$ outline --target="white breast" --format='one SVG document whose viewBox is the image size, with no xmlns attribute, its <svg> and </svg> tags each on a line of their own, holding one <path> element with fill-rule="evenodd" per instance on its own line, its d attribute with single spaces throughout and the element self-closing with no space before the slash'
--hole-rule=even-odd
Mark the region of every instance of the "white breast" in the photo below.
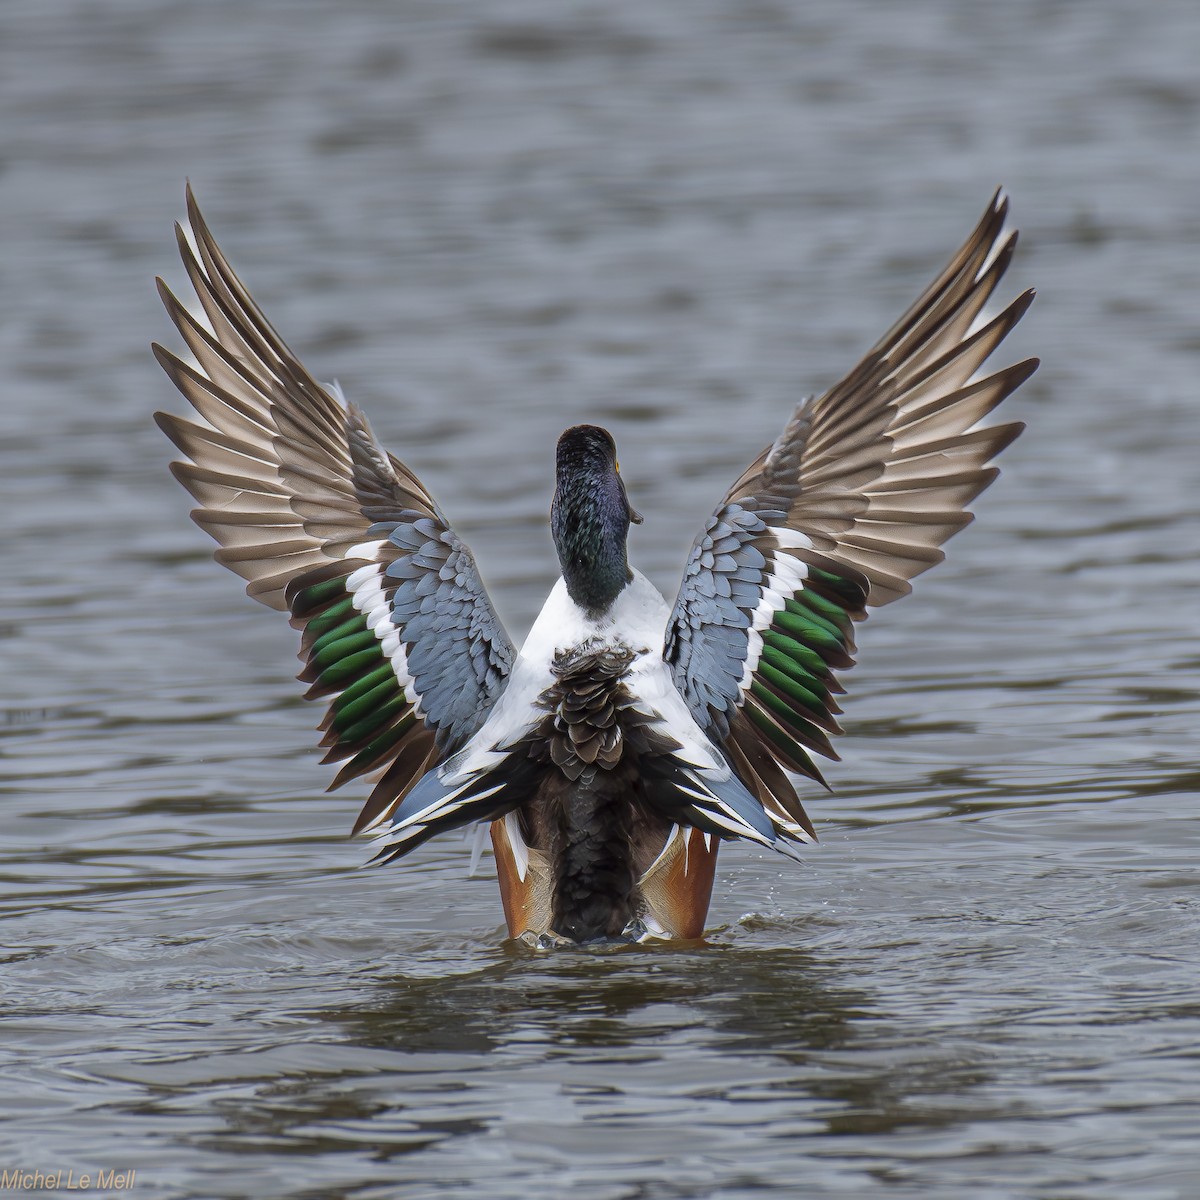
<svg viewBox="0 0 1200 1200">
<path fill-rule="evenodd" d="M 560 579 L 550 593 L 520 652 L 521 658 L 549 666 L 557 652 L 591 641 L 600 644 L 623 644 L 635 650 L 649 650 L 661 655 L 670 608 L 660 593 L 640 572 L 634 571 L 632 581 L 619 595 L 610 609 L 599 618 L 591 617 L 569 597 L 564 581 Z"/>
<path fill-rule="evenodd" d="M 521 737 L 540 714 L 534 706 L 539 696 L 555 682 L 551 666 L 557 654 L 588 642 L 598 645 L 623 645 L 639 653 L 626 677 L 641 709 L 668 722 L 676 736 L 684 732 L 688 761 L 721 770 L 724 766 L 712 751 L 671 680 L 662 656 L 666 624 L 671 612 L 664 598 L 640 572 L 634 572 L 632 582 L 623 590 L 609 611 L 597 618 L 586 613 L 569 596 L 561 578 L 550 593 L 512 668 L 507 687 L 484 725 L 463 750 L 442 767 L 443 778 L 460 777 L 495 766 L 503 756 L 502 747 Z"/>
</svg>

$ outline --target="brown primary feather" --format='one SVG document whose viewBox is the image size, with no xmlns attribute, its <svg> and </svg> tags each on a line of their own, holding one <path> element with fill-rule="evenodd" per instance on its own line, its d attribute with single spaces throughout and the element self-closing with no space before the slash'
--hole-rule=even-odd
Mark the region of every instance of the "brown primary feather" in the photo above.
<svg viewBox="0 0 1200 1200">
<path fill-rule="evenodd" d="M 817 400 L 807 403 L 782 437 L 737 484 L 730 498 L 749 492 L 772 468 L 772 458 L 800 443 L 799 488 L 787 524 L 806 533 L 834 537 L 837 558 L 863 571 L 872 585 L 868 603 L 875 606 L 907 593 L 909 579 L 940 560 L 937 546 L 970 519 L 961 508 L 995 477 L 984 465 L 1021 432 L 1019 423 L 979 430 L 972 428 L 1035 370 L 1036 359 L 1020 363 L 973 383 L 968 381 L 1028 307 L 1033 293 L 1026 293 L 974 335 L 967 332 L 997 284 L 1011 256 L 1016 234 L 997 248 L 1007 207 L 995 203 L 945 270 L 844 381 Z M 828 503 L 849 490 L 866 502 L 848 530 L 830 527 Z M 951 475 L 958 486 L 945 488 Z"/>
<path fill-rule="evenodd" d="M 188 190 L 188 214 L 196 245 L 194 251 L 182 229 L 178 234 L 181 257 L 213 332 L 205 329 L 160 280 L 160 291 L 168 312 L 200 366 L 197 370 L 158 345 L 154 349 L 160 363 L 206 424 L 159 413 L 159 425 L 190 461 L 173 464 L 174 474 L 201 504 L 194 518 L 223 544 L 217 559 L 248 580 L 248 593 L 274 608 L 285 609 L 285 586 L 299 575 L 338 558 L 363 537 L 374 516 L 365 510 L 373 504 L 395 508 L 408 502 L 417 511 L 436 512 L 436 506 L 414 476 L 377 448 L 362 415 L 338 402 L 312 378 L 258 308 L 218 248 Z"/>
</svg>

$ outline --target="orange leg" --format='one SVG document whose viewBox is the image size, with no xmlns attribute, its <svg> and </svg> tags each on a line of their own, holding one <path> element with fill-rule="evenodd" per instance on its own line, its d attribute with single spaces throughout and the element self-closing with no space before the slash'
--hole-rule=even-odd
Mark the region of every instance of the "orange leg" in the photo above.
<svg viewBox="0 0 1200 1200">
<path fill-rule="evenodd" d="M 642 880 L 640 886 L 649 915 L 675 939 L 692 940 L 703 936 L 714 879 L 720 841 L 714 837 L 710 848 L 701 832 L 692 829 L 684 830 Z M 540 851 L 528 849 L 528 865 L 522 880 L 505 821 L 497 820 L 490 827 L 502 903 L 510 937 L 516 938 L 529 931 L 538 934 L 549 932 L 552 892 L 549 865 Z"/>
<path fill-rule="evenodd" d="M 550 896 L 549 875 L 543 854 L 533 850 L 528 851 L 529 863 L 522 880 L 508 833 L 505 819 L 491 822 L 490 830 L 502 903 L 510 937 L 515 938 L 526 932 L 543 933 L 548 931 L 550 916 Z"/>
<path fill-rule="evenodd" d="M 673 937 L 683 940 L 697 939 L 703 935 L 715 874 L 719 840 L 712 837 L 711 848 L 706 845 L 705 836 L 699 830 L 687 829 L 677 836 L 668 851 L 643 878 L 641 888 L 649 912 Z"/>
</svg>

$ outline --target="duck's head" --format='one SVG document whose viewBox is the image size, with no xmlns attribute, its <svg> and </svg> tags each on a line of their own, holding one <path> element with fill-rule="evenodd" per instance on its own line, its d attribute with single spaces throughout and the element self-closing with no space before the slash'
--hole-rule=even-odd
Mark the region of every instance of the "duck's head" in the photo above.
<svg viewBox="0 0 1200 1200">
<path fill-rule="evenodd" d="M 632 577 L 627 563 L 626 540 L 630 523 L 641 523 L 642 518 L 630 505 L 619 471 L 614 440 L 604 428 L 581 424 L 565 431 L 558 440 L 556 488 L 551 509 L 551 528 L 568 594 L 584 610 L 594 615 L 607 610 Z"/>
</svg>

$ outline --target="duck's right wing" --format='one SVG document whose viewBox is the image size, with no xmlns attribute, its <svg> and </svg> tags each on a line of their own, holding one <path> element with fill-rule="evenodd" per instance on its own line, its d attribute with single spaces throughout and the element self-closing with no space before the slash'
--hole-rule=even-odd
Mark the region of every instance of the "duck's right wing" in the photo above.
<svg viewBox="0 0 1200 1200">
<path fill-rule="evenodd" d="M 943 559 L 941 544 L 973 519 L 966 507 L 998 474 L 989 462 L 1021 432 L 1020 423 L 980 427 L 978 423 L 1035 370 L 1038 360 L 1027 360 L 980 379 L 975 374 L 1028 308 L 1033 292 L 1023 294 L 992 320 L 976 329 L 977 319 L 1009 263 L 1017 235 L 1003 236 L 1007 204 L 998 193 L 972 234 L 931 285 L 846 378 L 819 398 L 802 402 L 784 431 L 735 482 L 695 543 L 668 627 L 663 656 L 696 721 L 725 752 L 738 775 L 759 798 L 781 834 L 802 841 L 816 836 L 782 767 L 821 780 L 809 751 L 835 758 L 829 735 L 839 732 L 836 671 L 854 664 L 853 622 L 910 591 L 909 580 Z"/>
<path fill-rule="evenodd" d="M 361 412 L 316 382 L 271 326 L 227 262 L 188 191 L 188 212 L 195 250 L 180 227 L 177 231 L 182 260 L 208 321 L 206 329 L 159 280 L 162 300 L 196 360 L 195 368 L 156 344 L 154 353 L 172 380 L 202 418 L 202 423 L 156 413 L 160 426 L 187 458 L 172 465 L 174 475 L 200 503 L 193 519 L 220 543 L 217 560 L 248 580 L 248 594 L 271 608 L 290 610 L 293 625 L 301 630 L 309 698 L 333 696 L 322 725 L 327 762 L 348 759 L 331 786 L 368 773 L 380 776 L 355 826 L 356 831 L 382 823 L 425 770 L 462 746 L 481 725 L 508 678 L 515 651 L 482 585 L 473 557 L 414 474 L 380 447 Z"/>
</svg>

